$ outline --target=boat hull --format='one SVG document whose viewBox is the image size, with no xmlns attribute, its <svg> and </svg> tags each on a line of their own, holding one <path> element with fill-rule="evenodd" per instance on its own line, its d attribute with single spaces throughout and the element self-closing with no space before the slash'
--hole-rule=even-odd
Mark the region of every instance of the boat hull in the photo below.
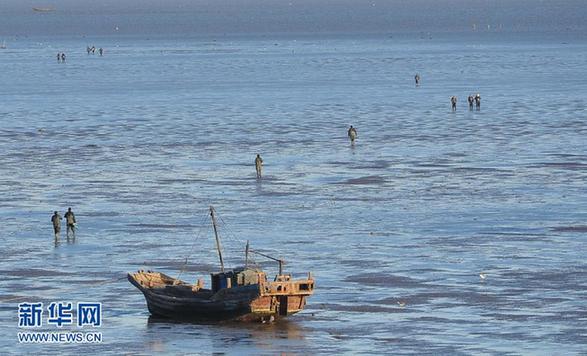
<svg viewBox="0 0 587 356">
<path fill-rule="evenodd" d="M 143 293 L 150 313 L 154 316 L 179 320 L 208 321 L 236 320 L 241 321 L 261 321 L 274 319 L 280 316 L 278 305 L 271 296 L 262 296 L 259 285 L 251 285 L 223 290 L 222 293 L 192 293 L 184 286 L 167 286 L 163 288 L 148 288 L 135 279 L 132 274 L 128 274 L 128 280 Z"/>
<path fill-rule="evenodd" d="M 180 280 L 158 272 L 146 271 L 140 271 L 136 273 L 128 273 L 128 281 L 143 293 L 149 312 L 154 316 L 182 320 L 216 320 L 261 321 L 272 320 L 294 314 L 302 310 L 306 303 L 306 298 L 313 293 L 313 279 L 292 281 L 286 276 L 282 276 L 283 280 L 268 282 L 263 278 L 259 278 L 257 283 L 236 285 L 212 290 L 203 288 L 200 284 L 192 285 Z"/>
</svg>

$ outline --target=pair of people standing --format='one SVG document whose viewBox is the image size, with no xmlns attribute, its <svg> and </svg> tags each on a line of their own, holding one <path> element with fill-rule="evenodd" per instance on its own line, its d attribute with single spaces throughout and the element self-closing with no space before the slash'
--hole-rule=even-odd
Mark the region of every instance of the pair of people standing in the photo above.
<svg viewBox="0 0 587 356">
<path fill-rule="evenodd" d="M 471 95 L 468 97 L 469 109 L 472 110 L 473 110 L 473 103 L 475 103 L 475 106 L 477 110 L 480 110 L 480 100 L 481 102 L 480 94 L 478 93 L 475 95 Z"/>
<path fill-rule="evenodd" d="M 65 53 L 58 53 L 57 56 L 57 61 L 59 62 L 63 62 L 64 64 L 66 60 L 66 56 Z"/>
<path fill-rule="evenodd" d="M 67 211 L 64 215 L 66 222 L 67 228 L 66 232 L 68 239 L 70 236 L 70 231 L 73 238 L 75 238 L 76 218 L 70 206 Z M 51 221 L 53 225 L 55 237 L 56 239 L 59 237 L 61 229 L 61 222 L 62 218 L 57 211 L 54 211 Z"/>
<path fill-rule="evenodd" d="M 95 46 L 89 47 L 88 45 L 87 48 L 87 54 L 95 54 L 96 48 Z M 102 56 L 103 56 L 103 50 L 104 49 L 100 48 L 98 50 L 99 55 Z"/>
</svg>

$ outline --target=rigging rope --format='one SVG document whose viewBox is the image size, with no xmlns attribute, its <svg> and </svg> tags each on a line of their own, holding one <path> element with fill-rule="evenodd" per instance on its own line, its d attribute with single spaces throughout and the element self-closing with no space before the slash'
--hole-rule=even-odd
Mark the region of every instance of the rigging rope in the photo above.
<svg viewBox="0 0 587 356">
<path fill-rule="evenodd" d="M 245 245 L 247 243 L 241 239 L 240 239 L 233 233 L 231 229 L 221 216 L 217 214 L 217 216 L 222 223 L 223 224 L 223 228 L 227 230 L 228 232 L 228 237 L 232 237 L 235 241 L 239 242 L 241 245 Z M 253 259 L 252 255 L 256 254 L 255 253 L 254 251 L 256 250 L 261 251 L 257 249 L 251 249 L 251 253 L 249 253 L 249 263 L 254 266 L 259 267 L 260 265 Z M 239 249 L 239 252 L 244 251 Z M 268 249 L 263 249 L 266 250 Z M 277 259 L 280 260 L 282 259 Z"/>
<path fill-rule="evenodd" d="M 227 234 L 225 235 L 229 240 L 232 239 L 232 240 L 237 242 L 240 246 L 245 246 L 245 248 L 239 248 L 235 249 L 236 251 L 241 252 L 245 252 L 248 241 L 245 241 L 237 237 L 229 226 L 220 215 L 217 214 L 217 216 L 221 222 L 222 223 L 222 227 L 226 230 Z M 259 268 L 259 264 L 257 264 L 253 257 L 251 253 L 249 253 L 248 258 L 248 264 Z"/>
<path fill-rule="evenodd" d="M 198 224 L 199 228 L 197 231 L 196 236 L 192 245 L 188 253 L 187 257 L 185 257 L 185 260 L 176 279 L 177 280 L 179 280 L 181 275 L 185 270 L 188 262 L 188 259 L 192 256 L 194 248 L 198 240 L 201 235 L 202 230 L 204 229 L 205 223 L 206 216 L 205 214 L 199 225 Z"/>
</svg>

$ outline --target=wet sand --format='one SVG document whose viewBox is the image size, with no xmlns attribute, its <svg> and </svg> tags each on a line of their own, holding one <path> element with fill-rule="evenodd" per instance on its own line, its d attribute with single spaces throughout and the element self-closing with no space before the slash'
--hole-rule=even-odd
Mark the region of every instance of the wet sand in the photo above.
<svg viewBox="0 0 587 356">
<path fill-rule="evenodd" d="M 280 40 L 247 39 L 222 41 L 109 39 L 104 58 L 86 56 L 84 40 L 62 40 L 58 45 L 68 53 L 68 64 L 58 66 L 51 55 L 57 45 L 31 40 L 14 44 L 0 56 L 3 105 L 0 109 L 0 203 L 2 254 L 0 262 L 0 341 L 8 354 L 47 352 L 118 354 L 183 353 L 188 352 L 250 354 L 300 353 L 566 354 L 585 352 L 585 322 L 587 189 L 585 44 L 461 38 L 432 40 L 375 38 Z M 125 272 L 145 268 L 177 276 L 187 256 L 191 257 L 181 278 L 192 282 L 219 268 L 206 209 L 213 203 L 225 223 L 220 227 L 228 265 L 240 264 L 246 239 L 252 246 L 287 259 L 286 272 L 314 272 L 318 286 L 305 311 L 276 325 L 182 324 L 150 319 L 143 296 L 125 280 Z M 21 301 L 60 301 L 102 301 L 104 310 L 103 345 L 18 345 L 16 304 Z M 62 213 L 71 205 L 80 224 L 76 240 L 54 240 L 49 217 L 55 209 Z M 477 91 L 484 97 L 481 111 L 470 111 L 462 99 L 455 114 L 450 111 L 449 95 L 463 97 Z M 253 159 L 259 152 L 265 161 L 264 178 L 256 181 Z M 345 135 L 349 124 L 356 126 L 360 135 L 352 148 Z M 414 89 L 413 74 L 422 74 L 421 86 Z M 274 263 L 262 262 L 271 274 L 278 270 Z"/>
</svg>

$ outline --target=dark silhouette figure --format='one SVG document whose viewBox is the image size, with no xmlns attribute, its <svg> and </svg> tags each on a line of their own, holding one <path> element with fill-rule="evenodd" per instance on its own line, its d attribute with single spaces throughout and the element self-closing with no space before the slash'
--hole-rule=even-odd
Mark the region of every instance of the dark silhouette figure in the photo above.
<svg viewBox="0 0 587 356">
<path fill-rule="evenodd" d="M 61 62 L 61 53 L 58 53 L 57 56 L 57 61 L 60 62 Z"/>
<path fill-rule="evenodd" d="M 451 103 L 452 111 L 456 111 L 457 103 L 457 98 L 456 96 L 452 96 L 450 99 Z"/>
<path fill-rule="evenodd" d="M 420 82 L 420 78 L 421 79 L 419 75 L 420 74 L 416 74 L 414 78 L 415 79 L 415 83 L 416 87 L 418 87 Z"/>
<path fill-rule="evenodd" d="M 472 110 L 473 110 L 474 97 L 473 95 L 469 95 L 468 98 L 469 109 Z"/>
<path fill-rule="evenodd" d="M 351 141 L 351 144 L 354 144 L 355 140 L 357 137 L 357 132 L 356 128 L 354 128 L 351 124 L 350 127 L 347 132 L 347 135 Z"/>
<path fill-rule="evenodd" d="M 61 60 L 64 64 L 66 60 L 66 56 L 65 53 L 61 53 Z"/>
<path fill-rule="evenodd" d="M 103 49 L 101 48 L 99 48 L 99 55 L 102 56 L 103 56 Z"/>
<path fill-rule="evenodd" d="M 66 213 L 64 215 L 66 221 L 67 227 L 67 235 L 68 239 L 70 235 L 70 230 L 72 235 L 75 239 L 75 233 L 76 219 L 71 207 L 70 207 Z"/>
<path fill-rule="evenodd" d="M 262 177 L 262 171 L 263 161 L 259 154 L 256 155 L 255 161 L 256 175 L 257 179 L 261 179 Z"/>
<path fill-rule="evenodd" d="M 54 213 L 52 217 L 51 216 L 51 221 L 53 225 L 54 231 L 54 235 L 56 239 L 59 238 L 61 226 L 61 221 L 62 217 L 59 215 L 57 211 L 54 211 Z"/>
<path fill-rule="evenodd" d="M 480 109 L 481 102 L 481 98 L 479 93 L 477 93 L 475 97 L 475 102 L 476 110 L 479 111 Z"/>
</svg>

